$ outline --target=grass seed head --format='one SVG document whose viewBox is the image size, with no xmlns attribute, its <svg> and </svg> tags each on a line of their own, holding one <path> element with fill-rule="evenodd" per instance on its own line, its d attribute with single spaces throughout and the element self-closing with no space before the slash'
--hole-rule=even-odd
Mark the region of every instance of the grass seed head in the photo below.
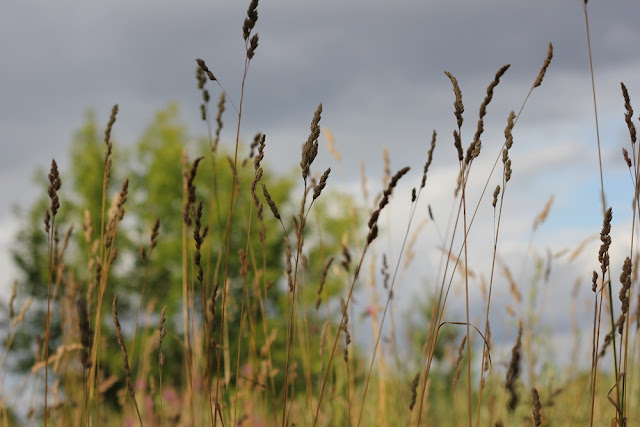
<svg viewBox="0 0 640 427">
<path fill-rule="evenodd" d="M 204 60 L 197 58 L 196 61 L 201 70 L 204 72 L 211 81 L 215 81 L 217 80 L 213 73 L 210 71 L 206 64 Z"/>
<path fill-rule="evenodd" d="M 245 19 L 243 26 L 243 37 L 245 41 L 247 41 L 258 19 L 258 11 L 257 13 L 258 0 L 252 0 L 248 8 L 247 12 L 247 16 Z"/>
<path fill-rule="evenodd" d="M 520 374 L 521 348 L 521 341 L 523 329 L 522 328 L 522 324 L 520 324 L 518 334 L 515 345 L 512 349 L 512 355 L 506 377 L 506 383 L 505 387 L 509 393 L 508 409 L 512 412 L 516 409 L 519 401 L 519 395 L 515 384 Z"/>
<path fill-rule="evenodd" d="M 444 71 L 444 72 L 450 80 L 452 84 L 455 98 L 454 103 L 454 113 L 456 117 L 458 129 L 462 128 L 463 120 L 463 116 L 464 108 L 462 100 L 462 94 L 457 80 L 449 71 Z"/>
<path fill-rule="evenodd" d="M 281 218 L 277 207 L 270 194 L 269 193 L 265 184 L 262 184 L 263 194 L 273 214 L 276 219 L 281 220 Z"/>
<path fill-rule="evenodd" d="M 542 82 L 544 77 L 553 57 L 553 47 L 552 43 L 549 43 L 548 48 L 547 55 L 536 79 L 533 86 L 535 88 L 541 85 Z"/>
<path fill-rule="evenodd" d="M 104 140 L 105 144 L 110 147 L 111 145 L 110 139 L 111 135 L 112 128 L 116 120 L 116 117 L 119 110 L 119 106 L 117 104 L 112 107 L 110 118 L 107 125 L 105 129 L 105 133 Z"/>
<path fill-rule="evenodd" d="M 310 134 L 306 142 L 304 143 L 302 151 L 302 159 L 300 163 L 302 171 L 302 176 L 305 181 L 308 177 L 311 165 L 318 153 L 318 140 L 320 133 L 320 129 L 319 124 L 321 119 L 322 109 L 323 109 L 322 104 L 319 104 L 314 114 L 310 127 Z"/>
<path fill-rule="evenodd" d="M 428 170 L 433 159 L 433 153 L 435 146 L 436 142 L 436 138 L 437 134 L 434 128 L 432 135 L 429 151 L 428 149 L 428 157 L 423 169 L 423 174 L 421 182 L 420 188 L 424 188 L 426 184 Z"/>
<path fill-rule="evenodd" d="M 414 377 L 414 378 L 412 382 L 411 391 L 412 393 L 410 402 L 409 407 L 412 411 L 414 407 L 416 402 L 417 396 L 417 388 L 420 382 L 420 372 L 418 372 Z"/>
<path fill-rule="evenodd" d="M 630 99 L 626 86 L 621 81 L 621 87 L 624 100 L 625 114 L 625 121 L 627 125 L 629 131 L 632 144 L 635 144 L 637 136 L 636 135 L 636 128 L 632 120 L 633 110 L 631 106 Z"/>
<path fill-rule="evenodd" d="M 80 337 L 82 348 L 80 355 L 82 364 L 85 369 L 89 368 L 91 364 L 89 353 L 91 348 L 93 332 L 90 327 L 87 306 L 86 301 L 82 298 L 80 298 L 77 303 L 78 319 L 79 321 Z"/>
<path fill-rule="evenodd" d="M 500 193 L 500 185 L 497 185 L 494 191 L 493 195 L 493 199 L 492 206 L 495 208 L 497 204 L 497 200 L 498 196 Z"/>
<path fill-rule="evenodd" d="M 533 410 L 533 414 L 534 422 L 536 426 L 540 426 L 542 422 L 541 419 L 541 404 L 539 394 L 536 388 L 532 388 L 532 395 L 534 406 Z"/>
<path fill-rule="evenodd" d="M 623 157 L 628 167 L 631 168 L 632 166 L 632 162 L 629 156 L 629 154 L 627 150 L 623 146 L 622 151 Z"/>
<path fill-rule="evenodd" d="M 322 191 L 325 187 L 326 186 L 326 182 L 331 171 L 331 168 L 328 168 L 323 174 L 320 179 L 318 183 L 315 187 L 313 196 L 312 200 L 316 200 L 320 195 Z"/>
</svg>

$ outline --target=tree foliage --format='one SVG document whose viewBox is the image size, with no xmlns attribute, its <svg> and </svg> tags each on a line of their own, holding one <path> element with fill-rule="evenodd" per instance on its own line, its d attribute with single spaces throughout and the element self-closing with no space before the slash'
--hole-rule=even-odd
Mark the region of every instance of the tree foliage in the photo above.
<svg viewBox="0 0 640 427">
<path fill-rule="evenodd" d="M 88 112 L 71 145 L 68 173 L 62 175 L 62 188 L 59 194 L 62 205 L 56 224 L 56 249 L 62 253 L 65 233 L 70 232 L 56 291 L 51 328 L 50 355 L 63 345 L 77 342 L 78 319 L 75 309 L 78 300 L 88 298 L 89 308 L 96 306 L 100 233 L 111 202 L 126 177 L 130 182 L 125 214 L 117 235 L 117 257 L 109 275 L 104 301 L 110 301 L 120 292 L 119 314 L 129 340 L 138 330 L 131 357 L 133 369 L 142 369 L 148 358 L 142 344 L 152 334 L 160 307 L 167 306 L 167 315 L 174 340 L 163 345 L 163 351 L 174 361 L 164 369 L 178 383 L 185 380 L 180 374 L 182 355 L 180 343 L 184 338 L 180 315 L 182 309 L 184 192 L 184 176 L 196 156 L 203 156 L 194 181 L 197 202 L 203 205 L 202 224 L 209 228 L 201 248 L 203 281 L 199 282 L 194 261 L 195 248 L 192 223 L 187 244 L 189 285 L 193 291 L 193 311 L 207 311 L 207 301 L 216 286 L 222 289 L 225 234 L 233 173 L 230 158 L 224 150 L 212 150 L 211 140 L 192 137 L 180 119 L 177 105 L 172 104 L 157 113 L 136 144 L 123 147 L 116 143 L 111 159 L 111 172 L 106 194 L 106 207 L 102 206 L 106 148 L 94 114 Z M 247 191 L 255 173 L 250 152 L 238 168 L 235 187 L 236 198 L 228 257 L 227 336 L 231 349 L 225 357 L 235 362 L 240 338 L 250 340 L 254 353 L 264 346 L 269 334 L 247 328 L 239 334 L 241 321 L 252 323 L 265 312 L 272 328 L 280 331 L 271 345 L 274 363 L 284 362 L 287 292 L 283 273 L 285 261 L 285 241 L 293 231 L 290 224 L 284 227 L 267 211 L 263 216 L 265 233 L 264 247 L 260 241 L 261 225 L 256 216 L 256 208 Z M 22 223 L 13 248 L 13 258 L 19 272 L 20 296 L 35 298 L 34 308 L 13 345 L 18 367 L 23 371 L 37 363 L 39 355 L 34 352 L 33 333 L 42 330 L 45 322 L 48 272 L 47 237 L 43 230 L 43 214 L 47 205 L 47 196 L 44 192 L 28 209 L 19 212 Z M 342 251 L 341 240 L 350 225 L 346 217 L 329 215 L 326 204 L 318 202 L 318 221 L 331 220 L 320 238 L 307 242 L 304 270 L 305 284 L 302 299 L 315 300 L 322 269 L 328 257 Z M 286 213 L 296 190 L 293 175 L 275 176 L 265 165 L 262 179 L 276 204 Z M 122 371 L 120 356 L 114 351 L 100 357 L 103 378 Z M 109 346 L 117 346 L 109 321 L 109 310 L 103 310 L 103 338 Z M 339 279 L 334 276 L 324 292 L 324 298 L 335 296 L 340 288 Z M 318 335 L 326 315 L 315 313 L 313 329 Z M 150 236 L 156 219 L 160 221 L 159 234 L 152 247 Z M 208 319 L 194 315 L 193 321 L 204 327 Z M 79 367 L 78 357 L 67 362 Z"/>
</svg>

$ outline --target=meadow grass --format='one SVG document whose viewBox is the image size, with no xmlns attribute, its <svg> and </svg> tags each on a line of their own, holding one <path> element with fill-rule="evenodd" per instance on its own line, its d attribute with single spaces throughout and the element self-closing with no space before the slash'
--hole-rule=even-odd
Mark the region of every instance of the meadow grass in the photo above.
<svg viewBox="0 0 640 427">
<path fill-rule="evenodd" d="M 612 214 L 601 187 L 603 215 L 598 270 L 592 274 L 593 323 L 589 373 L 578 368 L 560 377 L 540 371 L 544 350 L 533 335 L 538 330 L 536 316 L 513 311 L 508 326 L 518 332 L 507 355 L 495 352 L 491 332 L 492 297 L 497 276 L 504 276 L 516 307 L 527 303 L 523 289 L 500 259 L 500 224 L 512 173 L 510 151 L 514 142 L 513 131 L 532 93 L 541 85 L 552 62 L 554 48 L 550 43 L 539 71 L 518 111 L 512 111 L 505 121 L 504 140 L 475 205 L 471 202 L 469 182 L 479 181 L 475 159 L 485 154 L 482 139 L 488 107 L 510 65 L 499 67 L 480 106 L 473 134 L 467 139 L 462 91 L 454 74 L 446 72 L 452 86 L 456 127 L 452 134 L 459 167 L 451 213 L 442 235 L 441 268 L 432 278 L 436 285 L 418 349 L 384 344 L 383 330 L 395 342 L 393 291 L 409 261 L 419 255 L 412 252 L 421 225 L 416 223 L 422 191 L 433 183 L 428 179 L 435 145 L 441 143 L 433 131 L 422 172 L 405 167 L 392 172 L 386 151 L 383 187 L 362 221 L 355 213 L 339 250 L 333 254 L 322 244 L 323 216 L 313 214 L 324 198 L 338 197 L 331 191 L 331 168 L 318 173 L 313 165 L 318 154 L 323 106 L 319 104 L 311 119 L 310 132 L 301 150 L 299 198 L 293 213 L 279 205 L 264 182 L 262 161 L 268 152 L 265 134 L 257 134 L 246 159 L 242 159 L 241 137 L 245 82 L 258 47 L 258 0 L 252 0 L 243 25 L 245 60 L 239 100 L 233 102 L 205 60 L 197 59 L 197 82 L 202 94 L 201 114 L 208 131 L 208 148 L 191 160 L 183 151 L 182 168 L 181 235 L 181 283 L 165 284 L 181 288 L 180 314 L 158 306 L 147 274 L 169 218 L 159 218 L 149 226 L 149 242 L 140 248 L 140 293 L 126 296 L 136 308 L 130 335 L 120 322 L 118 290 L 110 289 L 110 277 L 118 252 L 118 239 L 127 208 L 130 182 L 126 179 L 115 193 L 110 185 L 114 147 L 110 135 L 117 122 L 118 106 L 114 106 L 105 131 L 101 210 L 83 213 L 88 219 L 83 228 L 89 260 L 86 277 L 76 278 L 64 257 L 72 227 L 58 240 L 61 178 L 55 160 L 51 164 L 45 225 L 48 247 L 46 315 L 34 365 L 22 384 L 0 395 L 1 424 L 12 425 L 17 393 L 25 396 L 24 384 L 33 384 L 27 421 L 47 425 L 309 425 L 314 426 L 479 425 L 631 425 L 640 418 L 640 354 L 638 347 L 640 309 L 633 299 L 638 293 L 638 254 L 633 240 L 639 207 L 640 151 L 636 152 L 636 133 L 629 91 L 621 85 L 630 145 L 622 151 L 635 187 L 633 229 L 629 231 L 629 250 L 619 282 L 613 281 L 609 255 Z M 399 254 L 393 259 L 378 255 L 374 248 L 384 228 L 379 220 L 399 191 L 399 183 L 413 176 L 419 184 L 412 189 L 410 213 Z M 469 268 L 470 233 L 479 211 L 488 207 L 490 193 L 494 222 L 489 283 L 482 283 Z M 373 339 L 370 347 L 359 345 L 358 334 L 367 334 L 354 327 L 353 299 L 357 293 L 371 302 L 368 315 Z M 13 288 L 5 349 L 0 363 L 3 378 L 15 334 L 29 310 L 32 298 L 16 311 Z M 456 278 L 460 276 L 465 298 L 464 318 L 449 322 L 445 315 Z M 227 158 L 219 146 L 227 102 L 237 123 L 234 140 Z M 268 222 L 283 236 L 284 252 L 267 259 Z M 482 319 L 471 318 L 469 297 L 472 287 L 484 288 Z M 286 311 L 276 320 L 269 307 L 273 286 L 283 288 Z M 123 377 L 109 376 L 104 354 L 120 353 Z M 63 342 L 53 349 L 50 344 L 53 313 L 65 332 Z M 212 118 L 207 84 L 215 84 L 220 92 L 216 118 Z M 208 188 L 197 188 L 196 179 L 202 167 L 211 173 Z M 118 387 L 118 408 L 107 406 L 105 395 Z M 533 230 L 546 220 L 552 198 L 534 220 Z M 277 280 L 269 280 L 268 266 L 285 265 Z M 107 345 L 105 328 L 113 328 L 118 346 Z M 443 343 L 447 328 L 465 331 Z M 105 323 L 105 303 L 112 306 L 112 323 Z M 531 286 L 544 280 L 543 261 Z M 339 161 L 340 155 L 327 132 L 331 154 Z M 100 230 L 93 235 L 90 218 L 99 218 Z M 221 180 L 221 167 L 229 168 L 231 180 Z M 236 209 L 245 201 L 248 207 L 238 220 Z M 539 312 L 538 300 L 529 300 L 531 313 Z M 166 376 L 169 367 L 180 373 L 180 378 Z M 363 177 L 363 201 L 370 199 Z M 583 3 L 589 39 L 587 1 Z M 329 291 L 329 279 L 341 285 Z M 242 248 L 235 253 L 233 241 L 240 241 Z M 581 244 L 571 255 L 576 257 L 585 247 Z M 489 188 L 498 175 L 499 186 Z M 597 109 L 593 79 L 595 118 Z M 276 352 L 276 341 L 284 345 Z"/>
</svg>

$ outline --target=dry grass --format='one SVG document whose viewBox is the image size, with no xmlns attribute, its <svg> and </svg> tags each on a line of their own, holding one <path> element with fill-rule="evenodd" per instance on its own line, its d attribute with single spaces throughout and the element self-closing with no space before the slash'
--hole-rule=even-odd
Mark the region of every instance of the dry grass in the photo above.
<svg viewBox="0 0 640 427">
<path fill-rule="evenodd" d="M 617 302 L 612 297 L 610 254 L 613 211 L 604 209 L 598 272 L 589 273 L 594 294 L 590 372 L 572 371 L 570 376 L 553 376 L 540 368 L 546 355 L 536 338 L 541 301 L 535 297 L 539 280 L 549 281 L 550 261 L 559 262 L 560 254 L 524 261 L 538 265 L 537 277 L 525 278 L 500 258 L 500 230 L 503 208 L 511 192 L 513 131 L 534 89 L 540 87 L 554 57 L 552 44 L 518 112 L 511 111 L 506 121 L 503 140 L 487 179 L 481 182 L 473 162 L 491 146 L 482 143 L 487 110 L 510 66 L 499 67 L 479 108 L 477 123 L 465 149 L 464 105 L 459 82 L 453 74 L 445 72 L 452 85 L 455 125 L 452 141 L 459 164 L 451 213 L 445 232 L 441 233 L 430 209 L 421 221 L 418 204 L 433 181 L 427 179 L 437 143 L 434 129 L 421 173 L 413 177 L 408 166 L 392 174 L 389 150 L 384 151 L 383 187 L 364 225 L 358 208 L 332 190 L 331 167 L 317 172 L 314 162 L 318 156 L 322 103 L 313 114 L 308 137 L 301 149 L 299 199 L 282 205 L 262 160 L 269 157 L 266 134 L 257 133 L 244 161 L 240 142 L 245 85 L 251 61 L 259 51 L 258 0 L 251 0 L 242 28 L 246 54 L 239 99 L 234 102 L 203 59 L 197 59 L 196 80 L 202 95 L 201 118 L 207 124 L 207 147 L 190 161 L 186 149 L 176 162 L 182 170 L 180 218 L 160 217 L 139 227 L 150 230 L 137 255 L 140 281 L 137 292 L 123 293 L 119 312 L 115 265 L 127 225 L 123 221 L 129 194 L 128 178 L 115 193 L 111 185 L 114 145 L 111 139 L 119 107 L 114 106 L 105 129 L 100 210 L 77 212 L 84 228 L 78 233 L 86 248 L 87 265 L 81 269 L 65 263 L 74 234 L 70 224 L 60 244 L 58 216 L 61 182 L 56 162 L 51 162 L 45 223 L 47 254 L 46 314 L 33 367 L 25 382 L 33 384 L 28 422 L 58 425 L 120 425 L 136 421 L 141 425 L 321 425 L 478 425 L 598 425 L 609 423 L 621 426 L 640 416 L 640 366 L 638 346 L 640 307 L 632 307 L 638 287 L 635 227 L 640 206 L 640 165 L 630 96 L 625 84 L 621 86 L 630 146 L 622 150 L 635 190 L 633 228 L 629 233 L 629 253 L 622 268 Z M 426 255 L 414 252 L 421 230 L 433 224 L 440 237 L 434 252 L 441 256 L 441 266 L 429 279 L 436 284 L 431 305 L 422 313 L 421 340 L 414 348 L 401 344 L 394 319 L 393 292 L 412 260 Z M 399 219 L 387 216 L 390 203 L 411 203 L 400 252 L 394 257 L 376 252 L 377 238 Z M 151 274 L 166 234 L 180 241 L 180 283 L 163 283 Z M 10 327 L 0 365 L 2 385 L 13 340 L 33 300 L 27 298 L 16 315 L 16 286 L 9 302 Z M 518 331 L 509 358 L 491 338 L 505 305 L 512 311 L 502 327 Z M 480 209 L 491 209 L 494 220 L 491 242 L 474 242 L 470 233 Z M 469 246 L 491 247 L 488 279 L 473 270 Z M 444 314 L 452 308 L 450 290 L 455 283 L 464 288 L 464 320 L 451 322 Z M 231 103 L 237 124 L 231 148 L 220 148 L 226 102 Z M 10 392 L 0 388 L 0 422 L 11 426 L 12 402 L 24 384 Z M 160 301 L 159 285 L 180 288 L 181 299 L 175 307 Z M 470 288 L 483 286 L 482 311 L 477 319 L 471 317 Z M 216 83 L 220 94 L 213 131 L 208 82 Z M 554 200 L 552 196 L 533 221 L 532 235 L 544 224 Z M 341 203 L 346 220 L 336 227 L 325 206 Z M 342 160 L 332 133 L 325 128 L 328 150 L 337 164 Z M 588 250 L 589 237 L 566 254 L 569 263 Z M 105 324 L 104 300 L 112 297 L 113 330 Z M 473 179 L 485 184 L 474 207 L 470 204 Z M 361 164 L 362 199 L 369 204 L 368 178 Z M 508 294 L 514 304 L 492 306 L 497 292 Z M 410 199 L 399 191 L 400 180 L 415 182 Z M 363 298 L 368 308 L 362 317 L 354 308 L 354 299 Z M 371 324 L 371 346 L 362 345 L 368 333 L 360 329 L 364 322 Z M 64 333 L 52 348 L 52 322 Z M 488 188 L 497 181 L 491 202 L 482 203 Z M 109 356 L 120 351 L 120 366 L 111 366 Z M 99 233 L 93 229 L 92 218 L 98 218 Z M 358 292 L 364 281 L 370 285 L 366 292 Z M 136 315 L 122 316 L 131 305 Z M 339 343 L 343 357 L 336 361 Z M 601 320 L 611 316 L 611 326 Z M 495 274 L 497 261 L 502 274 Z"/>
</svg>

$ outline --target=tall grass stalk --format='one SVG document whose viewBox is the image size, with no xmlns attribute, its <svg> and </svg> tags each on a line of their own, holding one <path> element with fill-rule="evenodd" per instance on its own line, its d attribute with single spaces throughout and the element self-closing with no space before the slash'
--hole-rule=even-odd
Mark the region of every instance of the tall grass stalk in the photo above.
<svg viewBox="0 0 640 427">
<path fill-rule="evenodd" d="M 368 222 L 369 233 L 359 261 L 351 282 L 342 314 L 340 324 L 343 324 L 350 303 L 353 295 L 356 281 L 360 273 L 365 256 L 369 247 L 378 235 L 378 219 L 382 210 L 389 202 L 389 198 L 398 182 L 411 168 L 405 167 L 397 172 L 392 178 L 384 192 L 381 200 L 378 205 L 378 207 L 372 214 Z M 330 355 L 329 360 L 323 380 L 318 399 L 318 404 L 314 418 L 313 425 L 316 426 L 318 421 L 322 401 L 328 378 L 340 335 L 340 329 L 336 334 Z"/>
<path fill-rule="evenodd" d="M 92 342 L 91 355 L 91 365 L 88 380 L 89 405 L 92 406 L 96 397 L 95 388 L 100 386 L 96 382 L 96 377 L 99 367 L 99 360 L 98 356 L 101 339 L 101 330 L 102 306 L 109 270 L 109 264 L 110 254 L 105 254 L 106 208 L 107 193 L 111 176 L 112 157 L 112 149 L 113 145 L 110 139 L 111 131 L 116 119 L 117 114 L 119 109 L 118 105 L 114 105 L 112 109 L 110 118 L 105 131 L 105 149 L 101 204 L 100 218 L 100 228 L 99 253 L 96 268 L 96 275 L 95 280 L 98 286 L 97 306 L 95 310 L 94 335 Z M 99 406 L 96 406 L 96 417 L 98 417 Z"/>
<path fill-rule="evenodd" d="M 422 191 L 426 184 L 428 171 L 433 159 L 433 152 L 435 147 L 437 133 L 433 130 L 429 149 L 423 171 L 421 183 L 413 201 L 412 207 L 410 211 L 409 218 L 398 258 L 395 266 L 393 275 L 387 296 L 379 327 L 377 329 L 376 339 L 373 352 L 367 373 L 361 405 L 360 413 L 358 419 L 358 425 L 360 425 L 362 418 L 366 400 L 366 396 L 373 370 L 375 359 L 379 347 L 385 320 L 391 301 L 398 272 L 409 234 L 418 205 Z"/>
<path fill-rule="evenodd" d="M 624 83 L 621 82 L 621 87 L 625 109 L 625 120 L 630 136 L 631 147 L 635 164 L 633 171 L 632 177 L 634 192 L 634 201 L 632 211 L 632 221 L 629 260 L 635 260 L 634 251 L 635 226 L 640 210 L 640 162 L 637 161 L 640 159 L 640 151 L 637 158 L 634 148 L 637 139 L 636 128 L 632 121 L 633 117 L 633 111 L 628 91 Z M 624 408 L 628 406 L 627 401 L 631 392 L 631 386 L 627 391 L 627 385 L 633 383 L 627 379 L 628 365 L 629 339 L 629 330 L 631 327 L 631 310 L 627 309 L 625 321 L 627 325 L 625 329 L 624 344 L 621 344 L 621 354 L 623 345 L 624 345 L 624 355 L 620 354 L 622 369 L 625 375 L 622 379 L 623 383 L 622 388 L 622 399 L 620 403 L 624 413 Z M 627 299 L 633 302 L 632 289 L 629 289 Z M 628 166 L 631 172 L 633 164 Z M 637 309 L 640 316 L 640 305 Z M 636 262 L 636 271 L 639 265 Z M 634 353 L 632 351 L 632 362 Z M 628 160 L 628 155 L 624 157 Z M 635 344 L 632 349 L 635 350 Z"/>
<path fill-rule="evenodd" d="M 602 160 L 598 114 L 592 51 L 591 44 L 589 22 L 588 5 L 587 7 L 588 0 L 583 0 L 583 5 L 589 62 L 592 94 L 593 102 L 595 127 L 598 153 L 598 160 L 600 183 L 600 191 L 603 216 L 606 216 L 606 206 Z M 619 385 L 619 370 L 616 347 L 615 326 L 613 307 L 613 303 L 611 277 L 610 268 L 607 273 L 607 282 L 605 285 L 608 291 L 612 336 L 612 340 L 614 371 L 614 377 L 616 393 L 616 402 L 621 403 L 622 391 Z M 595 351 L 595 357 L 592 369 L 593 385 L 591 392 L 592 396 L 591 413 L 591 425 L 593 425 L 593 417 L 595 393 L 595 389 L 597 378 L 596 374 L 598 353 L 596 346 Z M 624 413 L 617 412 L 616 417 L 620 423 L 624 418 Z M 600 329 L 600 319 L 598 315 L 597 329 Z M 597 346 L 599 341 L 596 340 L 595 345 Z"/>
</svg>

